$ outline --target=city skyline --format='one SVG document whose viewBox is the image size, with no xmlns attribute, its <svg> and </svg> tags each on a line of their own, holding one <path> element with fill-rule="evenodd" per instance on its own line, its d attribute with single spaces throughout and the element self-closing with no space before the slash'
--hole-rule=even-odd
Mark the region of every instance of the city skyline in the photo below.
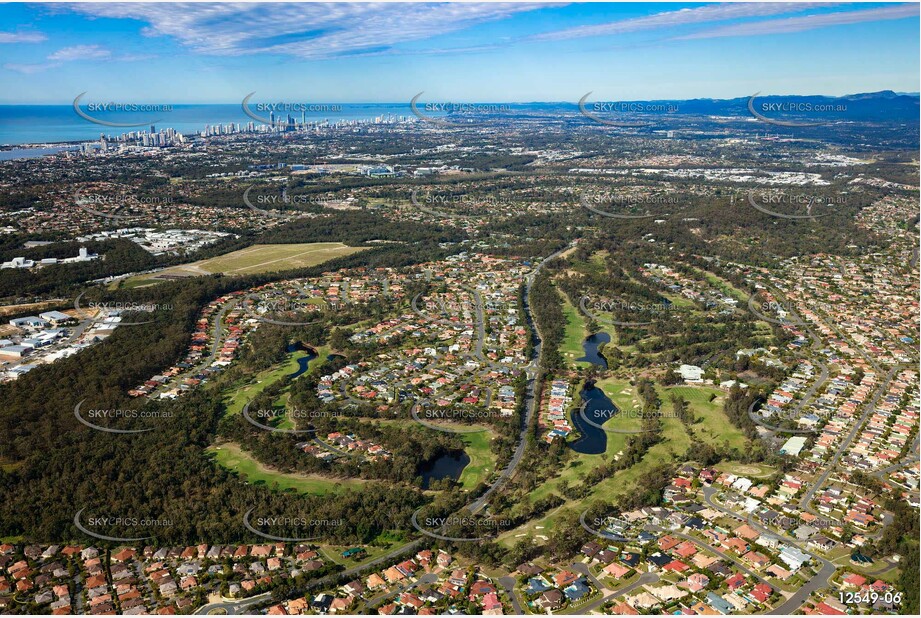
<svg viewBox="0 0 921 618">
<path fill-rule="evenodd" d="M 0 33 L 0 74 L 9 86 L 0 104 L 69 104 L 81 91 L 94 100 L 141 103 L 168 102 L 179 104 L 236 103 L 253 90 L 266 99 L 352 103 L 401 103 L 422 90 L 430 100 L 510 102 L 574 101 L 590 90 L 597 99 L 640 100 L 744 97 L 754 93 L 843 95 L 884 90 L 918 92 L 918 4 L 895 3 L 830 4 L 826 3 L 641 4 L 423 3 L 298 5 L 294 4 L 187 5 L 179 12 L 170 4 L 87 4 L 47 5 L 6 4 L 0 8 L 5 26 Z"/>
</svg>

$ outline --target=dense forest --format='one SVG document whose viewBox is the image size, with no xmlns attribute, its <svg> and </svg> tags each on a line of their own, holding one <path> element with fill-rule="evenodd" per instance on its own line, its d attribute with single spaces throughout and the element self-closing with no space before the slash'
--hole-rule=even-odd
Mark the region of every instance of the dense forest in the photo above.
<svg viewBox="0 0 921 618">
<path fill-rule="evenodd" d="M 166 543 L 190 543 L 202 537 L 225 543 L 246 537 L 240 518 L 246 505 L 263 504 L 267 508 L 311 511 L 332 518 L 349 513 L 349 525 L 335 531 L 343 542 L 367 541 L 386 530 L 407 528 L 408 516 L 424 499 L 416 488 L 374 490 L 374 485 L 334 502 L 313 497 L 281 494 L 241 482 L 212 463 L 203 453 L 218 431 L 224 408 L 214 391 L 201 390 L 175 401 L 161 400 L 142 403 L 126 399 L 125 392 L 182 357 L 200 308 L 216 296 L 269 281 L 269 276 L 228 278 L 212 276 L 167 283 L 131 292 L 130 299 L 141 303 L 155 300 L 167 309 L 151 314 L 152 323 L 116 330 L 104 343 L 86 349 L 79 355 L 37 368 L 16 381 L 0 385 L 0 432 L 5 436 L 0 446 L 0 484 L 4 498 L 0 507 L 0 535 L 9 536 L 28 534 L 28 538 L 45 541 L 75 538 L 73 516 L 82 508 L 104 508 L 123 514 L 168 519 L 175 523 L 168 530 L 156 531 Z M 116 435 L 90 430 L 74 418 L 74 406 L 81 401 L 96 408 L 125 409 L 146 405 L 156 418 L 153 431 L 131 435 Z M 382 264 L 408 259 L 404 253 L 386 249 L 378 253 Z M 151 419 L 121 420 L 120 428 L 148 428 Z M 101 297 L 107 301 L 129 298 L 128 292 L 113 292 Z M 303 275 L 318 275 L 324 268 L 316 267 L 299 271 Z M 356 260 L 353 256 L 336 261 L 343 267 Z M 407 469 L 405 478 L 415 478 L 415 472 Z M 395 509 L 380 507 L 394 501 Z"/>
</svg>

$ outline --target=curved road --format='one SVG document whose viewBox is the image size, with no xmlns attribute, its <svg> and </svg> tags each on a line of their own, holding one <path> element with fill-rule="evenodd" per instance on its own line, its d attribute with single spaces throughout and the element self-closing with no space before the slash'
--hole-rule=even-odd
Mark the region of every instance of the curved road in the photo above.
<svg viewBox="0 0 921 618">
<path fill-rule="evenodd" d="M 750 526 L 757 531 L 762 534 L 778 537 L 786 543 L 794 546 L 806 553 L 816 562 L 822 565 L 820 570 L 790 597 L 783 603 L 769 612 L 774 615 L 781 614 L 789 615 L 797 611 L 813 592 L 830 585 L 830 580 L 838 568 L 834 564 L 809 550 L 797 540 L 782 533 L 778 533 L 768 529 L 753 521 L 749 521 L 715 501 L 713 497 L 718 490 L 712 487 L 703 487 L 704 499 L 708 506 Z"/>
<path fill-rule="evenodd" d="M 225 600 L 209 603 L 195 610 L 194 614 L 201 615 L 214 613 L 221 614 L 234 615 L 240 613 L 246 614 L 250 612 L 242 611 L 248 607 L 266 602 L 271 600 L 271 593 L 265 593 L 239 600 Z"/>
<path fill-rule="evenodd" d="M 423 544 L 424 538 L 420 538 L 405 544 L 373 560 L 339 572 L 328 575 L 307 584 L 304 588 L 305 592 L 334 583 L 340 579 L 345 579 L 361 573 L 369 568 L 393 559 L 417 548 Z M 237 613 L 237 610 L 250 606 L 271 601 L 271 593 L 264 594 L 235 601 L 225 601 L 204 605 L 193 613 L 198 614 L 206 614 L 215 609 L 224 609 L 230 614 Z M 243 612 L 249 614 L 253 612 Z"/>
<path fill-rule="evenodd" d="M 660 578 L 657 574 L 648 572 L 642 574 L 636 581 L 621 588 L 587 605 L 578 608 L 578 614 L 582 615 L 586 615 L 618 597 L 627 594 L 640 587 L 658 582 Z"/>
<path fill-rule="evenodd" d="M 223 321 L 226 314 L 238 304 L 241 299 L 237 298 L 233 298 L 226 303 L 221 308 L 214 316 L 215 322 L 212 328 L 212 344 L 209 356 L 203 359 L 194 367 L 174 377 L 171 384 L 179 384 L 182 380 L 199 372 L 216 359 L 220 350 L 224 333 Z"/>
<path fill-rule="evenodd" d="M 526 412 L 516 449 L 509 463 L 496 480 L 481 496 L 469 505 L 469 510 L 475 514 L 485 506 L 490 495 L 503 486 L 512 476 L 523 457 L 527 442 L 527 435 L 535 405 L 534 394 L 537 361 L 540 353 L 540 334 L 536 324 L 532 319 L 528 302 L 529 294 L 535 278 L 541 268 L 547 263 L 575 245 L 572 243 L 566 247 L 545 258 L 528 277 L 524 295 L 524 308 L 526 320 L 534 326 L 537 342 L 532 353 L 532 360 L 527 371 L 529 381 L 525 396 Z M 368 568 L 393 559 L 424 544 L 428 539 L 422 537 L 401 546 L 369 562 L 316 580 L 308 584 L 304 589 L 311 590 L 364 571 Z M 238 601 L 228 601 L 208 604 L 196 610 L 195 614 L 206 614 L 211 611 L 222 609 L 231 615 L 238 610 L 270 599 L 271 595 L 267 593 L 263 600 L 262 595 Z M 217 351 L 222 326 L 223 316 L 233 303 L 228 303 L 218 315 L 214 331 L 215 341 L 213 351 Z"/>
<path fill-rule="evenodd" d="M 476 513 L 484 508 L 489 497 L 510 479 L 523 458 L 527 444 L 527 438 L 536 405 L 534 394 L 536 382 L 542 374 L 537 366 L 539 360 L 542 340 L 538 327 L 531 314 L 529 304 L 530 292 L 537 275 L 543 266 L 574 246 L 575 242 L 570 244 L 547 257 L 528 275 L 523 297 L 523 303 L 526 321 L 534 326 L 534 333 L 537 339 L 532 352 L 532 358 L 529 368 L 525 370 L 528 378 L 525 394 L 525 415 L 522 421 L 517 447 L 509 463 L 496 480 L 479 498 L 469 505 L 469 509 L 472 513 Z"/>
</svg>

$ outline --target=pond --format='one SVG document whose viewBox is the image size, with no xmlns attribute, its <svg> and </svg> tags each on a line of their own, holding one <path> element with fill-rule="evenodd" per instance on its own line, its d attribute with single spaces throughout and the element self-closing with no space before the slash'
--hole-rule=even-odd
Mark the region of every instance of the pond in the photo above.
<svg viewBox="0 0 921 618">
<path fill-rule="evenodd" d="M 296 351 L 308 351 L 307 355 L 298 359 L 298 369 L 294 372 L 288 375 L 289 378 L 296 378 L 303 374 L 308 370 L 310 361 L 318 357 L 314 349 L 299 342 L 294 342 L 296 343 L 289 344 L 285 351 L 292 353 Z"/>
<path fill-rule="evenodd" d="M 586 454 L 601 454 L 605 452 L 607 447 L 607 435 L 604 430 L 585 422 L 585 416 L 597 425 L 602 425 L 617 413 L 617 408 L 607 396 L 602 389 L 595 387 L 593 381 L 587 381 L 584 389 L 579 394 L 585 404 L 583 410 L 572 414 L 573 427 L 579 432 L 580 437 L 570 444 L 570 448 L 579 453 Z"/>
<path fill-rule="evenodd" d="M 587 362 L 600 366 L 607 369 L 608 365 L 605 356 L 599 352 L 599 347 L 603 344 L 609 344 L 611 340 L 610 334 L 602 332 L 591 335 L 583 341 L 584 356 L 576 360 L 578 361 Z"/>
<path fill-rule="evenodd" d="M 433 461 L 420 467 L 420 474 L 422 477 L 422 488 L 427 489 L 431 481 L 436 480 L 441 480 L 447 478 L 458 480 L 463 470 L 470 462 L 470 457 L 463 451 L 453 451 L 442 455 Z"/>
</svg>

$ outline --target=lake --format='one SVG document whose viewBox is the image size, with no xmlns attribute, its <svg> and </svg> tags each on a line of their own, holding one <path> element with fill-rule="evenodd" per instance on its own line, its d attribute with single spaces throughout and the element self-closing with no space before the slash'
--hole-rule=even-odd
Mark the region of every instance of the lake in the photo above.
<svg viewBox="0 0 921 618">
<path fill-rule="evenodd" d="M 586 383 L 586 388 L 580 392 L 580 396 L 585 404 L 583 410 L 575 412 L 572 416 L 573 426 L 579 432 L 580 438 L 570 444 L 570 448 L 579 453 L 586 454 L 601 454 L 606 451 L 607 443 L 607 435 L 605 431 L 586 422 L 585 417 L 601 426 L 616 414 L 617 408 L 602 389 L 597 388 L 591 381 Z"/>
<path fill-rule="evenodd" d="M 591 335 L 583 341 L 582 347 L 585 353 L 583 357 L 576 359 L 578 361 L 591 363 L 607 369 L 608 365 L 605 357 L 599 351 L 599 347 L 603 344 L 609 344 L 611 340 L 610 334 L 602 332 Z"/>
<path fill-rule="evenodd" d="M 420 468 L 420 474 L 422 477 L 422 489 L 428 489 L 430 482 L 434 480 L 441 480 L 447 478 L 458 480 L 463 470 L 470 462 L 470 457 L 463 451 L 456 451 L 443 454 L 432 462 Z"/>
</svg>

